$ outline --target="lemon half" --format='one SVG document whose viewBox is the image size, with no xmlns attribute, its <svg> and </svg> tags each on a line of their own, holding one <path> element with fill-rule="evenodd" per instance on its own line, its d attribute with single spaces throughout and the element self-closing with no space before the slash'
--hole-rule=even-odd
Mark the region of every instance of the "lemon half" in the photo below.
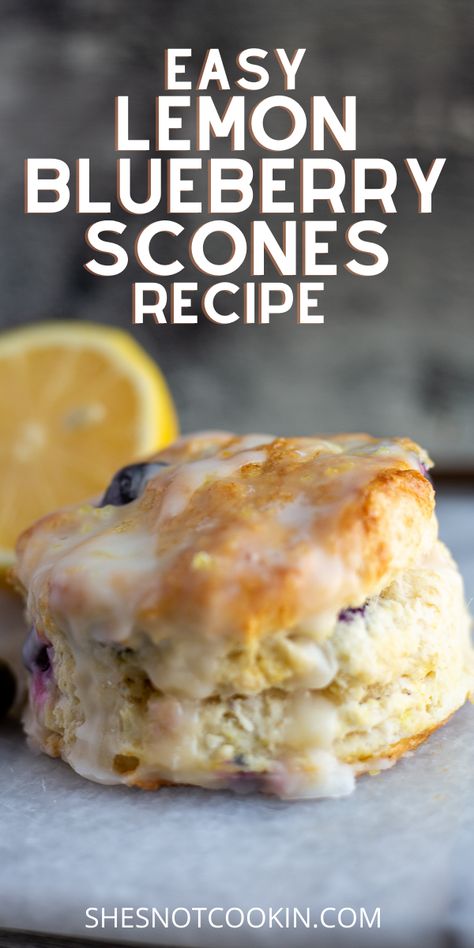
<svg viewBox="0 0 474 948">
<path fill-rule="evenodd" d="M 11 564 L 16 537 L 25 527 L 50 510 L 91 497 L 104 489 L 118 467 L 157 451 L 174 439 L 178 430 L 177 416 L 169 389 L 157 365 L 127 332 L 114 328 L 82 322 L 52 322 L 27 326 L 0 334 L 0 562 L 4 567 Z"/>
</svg>

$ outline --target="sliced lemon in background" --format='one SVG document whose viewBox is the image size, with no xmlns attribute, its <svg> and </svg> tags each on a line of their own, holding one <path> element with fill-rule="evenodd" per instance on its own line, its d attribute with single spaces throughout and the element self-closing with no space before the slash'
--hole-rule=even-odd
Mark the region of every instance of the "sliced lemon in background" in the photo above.
<svg viewBox="0 0 474 948">
<path fill-rule="evenodd" d="M 104 489 L 118 467 L 154 452 L 174 439 L 178 430 L 177 416 L 169 389 L 157 365 L 127 332 L 103 325 L 81 322 L 47 322 L 0 333 L 0 565 L 8 566 L 13 558 L 13 550 L 18 533 L 48 511 L 95 495 Z"/>
</svg>

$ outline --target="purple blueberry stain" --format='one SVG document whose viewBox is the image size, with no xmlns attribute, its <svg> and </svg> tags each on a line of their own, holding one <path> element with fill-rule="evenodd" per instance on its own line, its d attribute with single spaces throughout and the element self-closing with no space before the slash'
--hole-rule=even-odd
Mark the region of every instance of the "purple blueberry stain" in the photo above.
<svg viewBox="0 0 474 948">
<path fill-rule="evenodd" d="M 51 669 L 51 658 L 50 653 L 52 649 L 51 643 L 39 635 L 35 626 L 33 626 L 24 645 L 22 654 L 24 666 L 32 673 L 37 671 L 46 672 Z"/>
<path fill-rule="evenodd" d="M 427 467 L 424 463 L 425 462 L 420 461 L 419 464 L 420 471 L 425 478 L 431 483 L 433 483 L 432 478 Z"/>
<path fill-rule="evenodd" d="M 267 774 L 249 769 L 245 769 L 248 765 L 247 760 L 244 754 L 239 753 L 227 762 L 219 774 L 219 783 L 221 787 L 231 790 L 235 793 L 242 794 L 262 792 L 266 784 Z"/>
<path fill-rule="evenodd" d="M 338 616 L 338 621 L 343 622 L 351 622 L 355 616 L 359 615 L 363 616 L 366 611 L 368 603 L 366 603 L 359 607 L 349 607 L 341 611 Z"/>
<path fill-rule="evenodd" d="M 34 625 L 24 645 L 22 654 L 24 665 L 31 674 L 31 692 L 33 700 L 37 703 L 43 703 L 48 695 L 49 686 L 53 678 L 53 672 L 52 661 L 54 653 L 54 649 L 50 641 L 40 635 Z"/>
<path fill-rule="evenodd" d="M 226 775 L 225 780 L 226 786 L 234 792 L 245 794 L 262 792 L 266 784 L 266 774 L 253 771 L 246 771 L 240 770 Z"/>
</svg>

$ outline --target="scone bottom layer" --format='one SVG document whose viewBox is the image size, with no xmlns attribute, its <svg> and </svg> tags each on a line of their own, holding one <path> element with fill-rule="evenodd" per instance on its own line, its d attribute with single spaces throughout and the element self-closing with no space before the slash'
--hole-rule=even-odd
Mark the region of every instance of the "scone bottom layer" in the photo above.
<svg viewBox="0 0 474 948">
<path fill-rule="evenodd" d="M 23 657 L 30 673 L 29 706 L 24 723 L 31 743 L 93 780 L 149 788 L 176 783 L 244 792 L 259 790 L 288 799 L 349 794 L 359 773 L 387 768 L 446 721 L 473 691 L 473 651 L 461 577 L 447 549 L 438 541 L 433 488 L 426 474 L 431 462 L 424 451 L 408 439 L 374 439 L 364 434 L 285 439 L 259 435 L 239 436 L 212 432 L 183 438 L 147 462 L 121 469 L 101 499 L 43 517 L 19 539 L 16 575 L 25 595 L 31 631 Z"/>
</svg>

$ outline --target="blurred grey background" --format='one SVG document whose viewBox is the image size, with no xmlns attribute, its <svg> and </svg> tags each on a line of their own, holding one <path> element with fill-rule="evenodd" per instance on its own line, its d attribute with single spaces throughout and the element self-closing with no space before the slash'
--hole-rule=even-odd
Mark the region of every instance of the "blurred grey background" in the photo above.
<svg viewBox="0 0 474 948">
<path fill-rule="evenodd" d="M 95 198 L 110 199 L 114 189 L 113 100 L 117 94 L 130 94 L 136 135 L 152 133 L 153 98 L 162 91 L 163 48 L 192 46 L 197 76 L 205 48 L 219 46 L 233 76 L 235 54 L 246 46 L 307 48 L 294 95 L 305 104 L 311 94 L 327 95 L 336 108 L 343 94 L 358 95 L 358 157 L 389 157 L 401 172 L 396 215 L 383 216 L 375 203 L 366 216 L 384 219 L 389 226 L 382 240 L 390 255 L 389 267 L 380 277 L 359 279 L 341 269 L 337 278 L 328 278 L 320 306 L 327 320 L 324 326 L 300 327 L 288 316 L 275 319 L 270 327 L 216 326 L 204 320 L 196 327 L 156 327 L 151 324 L 131 331 L 157 358 L 168 377 L 185 430 L 205 426 L 293 433 L 355 429 L 381 433 L 406 433 L 424 442 L 444 469 L 474 468 L 474 358 L 473 283 L 474 17 L 473 0 L 313 0 L 229 3 L 212 0 L 0 0 L 0 241 L 1 324 L 5 326 L 47 318 L 91 319 L 131 327 L 131 282 L 150 278 L 133 264 L 119 277 L 101 280 L 87 274 L 82 265 L 91 255 L 84 241 L 84 230 L 93 219 L 68 210 L 58 215 L 28 216 L 23 215 L 23 159 L 29 157 L 92 158 Z M 434 194 L 433 215 L 417 215 L 415 192 L 402 168 L 405 156 L 418 157 L 424 167 L 437 155 L 448 159 Z M 161 214 L 132 218 L 113 208 L 113 215 L 128 222 L 126 245 L 130 252 L 138 229 Z M 347 260 L 342 234 L 353 218 L 341 219 L 332 259 Z M 249 103 L 282 88 L 275 68 L 271 88 L 249 96 Z M 235 220 L 246 227 L 255 213 Z M 245 282 L 245 268 L 230 279 Z M 196 279 L 190 267 L 183 279 Z"/>
</svg>

